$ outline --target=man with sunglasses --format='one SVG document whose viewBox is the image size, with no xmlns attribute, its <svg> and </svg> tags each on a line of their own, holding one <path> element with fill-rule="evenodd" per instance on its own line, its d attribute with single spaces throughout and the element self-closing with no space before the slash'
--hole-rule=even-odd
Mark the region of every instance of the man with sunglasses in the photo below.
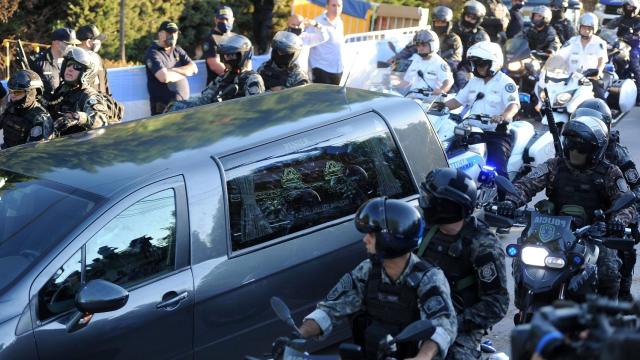
<svg viewBox="0 0 640 360">
<path fill-rule="evenodd" d="M 591 116 L 579 116 L 564 125 L 562 131 L 562 156 L 550 159 L 535 168 L 525 177 L 519 180 L 514 185 L 518 194 L 507 194 L 505 201 L 498 205 L 498 214 L 512 216 L 515 209 L 526 204 L 539 192 L 546 188 L 547 198 L 553 206 L 549 210 L 555 215 L 563 215 L 572 216 L 575 228 L 592 224 L 595 209 L 605 210 L 611 207 L 614 201 L 630 190 L 621 170 L 616 166 L 605 160 L 605 155 L 608 145 L 609 137 L 606 125 L 598 118 Z M 597 288 L 598 294 L 614 300 L 618 298 L 621 276 L 619 271 L 621 263 L 615 251 L 600 245 L 600 252 L 597 262 Z M 608 233 L 615 236 L 635 219 L 636 212 L 633 205 L 610 215 L 607 225 Z M 518 309 L 525 310 L 522 301 L 521 279 L 517 275 L 522 272 L 516 270 L 520 264 L 514 260 L 515 304 Z M 576 290 L 569 286 L 568 291 Z"/>
<path fill-rule="evenodd" d="M 287 31 L 278 31 L 273 39 L 271 46 L 271 55 L 269 60 L 264 63 L 259 67 L 258 72 L 264 81 L 265 89 L 271 91 L 275 91 L 307 84 L 310 82 L 306 74 L 304 74 L 296 62 L 302 50 L 303 46 L 302 40 L 299 36 Z"/>
<path fill-rule="evenodd" d="M 31 63 L 30 68 L 38 74 L 44 83 L 44 91 L 43 95 L 44 99 L 48 101 L 52 98 L 53 92 L 60 84 L 61 80 L 61 67 L 65 53 L 70 48 L 80 43 L 76 38 L 76 34 L 73 29 L 65 28 L 59 28 L 54 31 L 51 36 L 52 41 L 50 47 L 40 51 Z"/>
<path fill-rule="evenodd" d="M 496 236 L 485 223 L 473 216 L 476 205 L 477 191 L 476 185 L 469 175 L 458 169 L 448 168 L 439 168 L 431 171 L 421 185 L 421 196 L 419 201 L 427 226 L 427 231 L 420 245 L 417 255 L 442 269 L 449 283 L 453 304 L 457 314 L 458 334 L 448 353 L 447 360 L 480 359 L 480 343 L 487 330 L 500 321 L 506 314 L 509 303 L 505 262 L 505 255 Z"/>
<path fill-rule="evenodd" d="M 464 5 L 461 18 L 453 27 L 453 32 L 459 36 L 462 42 L 463 50 L 462 59 L 455 74 L 455 83 L 458 88 L 462 88 L 467 84 L 472 72 L 471 66 L 467 59 L 467 51 L 475 44 L 482 41 L 491 41 L 488 33 L 482 28 L 481 24 L 486 14 L 486 9 L 484 5 L 478 1 L 474 0 L 469 0 Z"/>
<path fill-rule="evenodd" d="M 202 92 L 200 96 L 194 99 L 177 101 L 170 104 L 167 108 L 167 112 L 193 107 L 236 98 L 261 94 L 265 92 L 265 86 L 262 77 L 256 72 L 251 70 L 251 59 L 253 55 L 253 48 L 250 40 L 242 35 L 234 35 L 223 39 L 219 46 L 218 51 L 221 59 L 225 65 L 225 73 L 209 84 Z"/>
<path fill-rule="evenodd" d="M 503 60 L 502 50 L 498 44 L 487 41 L 483 41 L 474 45 L 468 50 L 467 57 L 472 69 L 474 77 L 470 80 L 464 88 L 457 93 L 456 97 L 447 101 L 446 106 L 450 109 L 455 109 L 465 105 L 468 115 L 486 115 L 492 118 L 491 123 L 486 124 L 476 120 L 468 120 L 470 125 L 479 127 L 484 130 L 487 149 L 487 163 L 495 167 L 498 173 L 508 178 L 507 165 L 511 150 L 511 139 L 507 131 L 507 126 L 520 107 L 519 98 L 515 82 L 501 71 Z"/>
<path fill-rule="evenodd" d="M 53 131 L 53 121 L 49 113 L 38 101 L 38 97 L 43 93 L 44 85 L 37 73 L 30 70 L 19 70 L 8 80 L 9 94 L 9 103 L 6 110 L 0 116 L 0 127 L 3 131 L 4 141 L 2 145 L 2 149 L 30 142 L 51 139 Z"/>
</svg>

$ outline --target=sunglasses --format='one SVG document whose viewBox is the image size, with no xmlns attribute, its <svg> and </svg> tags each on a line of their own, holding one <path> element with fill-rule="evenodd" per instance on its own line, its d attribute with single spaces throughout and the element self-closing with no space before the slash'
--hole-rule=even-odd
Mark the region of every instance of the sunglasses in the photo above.
<svg viewBox="0 0 640 360">
<path fill-rule="evenodd" d="M 10 89 L 9 91 L 11 95 L 19 97 L 22 96 L 26 94 L 26 91 L 24 90 L 12 90 Z"/>
<path fill-rule="evenodd" d="M 73 61 L 69 61 L 67 64 L 67 67 L 70 67 L 77 71 L 81 71 L 85 69 L 85 66 L 77 62 Z"/>
</svg>

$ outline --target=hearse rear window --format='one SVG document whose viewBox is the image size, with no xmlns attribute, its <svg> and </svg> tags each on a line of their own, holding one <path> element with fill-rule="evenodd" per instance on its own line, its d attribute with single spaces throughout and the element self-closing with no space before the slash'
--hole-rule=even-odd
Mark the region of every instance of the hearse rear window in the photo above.
<svg viewBox="0 0 640 360">
<path fill-rule="evenodd" d="M 350 215 L 354 214 L 360 204 L 371 198 L 385 195 L 391 198 L 403 198 L 417 193 L 407 168 L 386 124 L 376 115 L 371 113 L 317 129 L 240 153 L 223 160 L 225 167 L 232 163 L 226 170 L 232 244 L 233 251 L 237 251 Z"/>
</svg>

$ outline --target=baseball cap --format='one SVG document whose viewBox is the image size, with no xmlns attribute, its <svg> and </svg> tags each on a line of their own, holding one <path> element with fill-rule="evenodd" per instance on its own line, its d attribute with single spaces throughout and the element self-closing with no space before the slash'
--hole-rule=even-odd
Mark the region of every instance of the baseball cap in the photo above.
<svg viewBox="0 0 640 360">
<path fill-rule="evenodd" d="M 68 44 L 71 44 L 76 45 L 81 43 L 77 40 L 75 31 L 73 29 L 67 28 L 60 28 L 53 31 L 52 36 L 52 41 L 62 41 Z"/>
<path fill-rule="evenodd" d="M 215 10 L 215 14 L 216 18 L 224 18 L 228 19 L 233 18 L 233 12 L 230 6 L 218 6 Z"/>
<path fill-rule="evenodd" d="M 160 26 L 158 31 L 163 31 L 163 30 L 170 33 L 174 33 L 179 31 L 178 25 L 170 21 L 163 21 Z"/>
<path fill-rule="evenodd" d="M 80 27 L 77 31 L 77 36 L 78 40 L 83 41 L 90 39 L 104 41 L 106 38 L 105 34 L 101 33 L 96 26 L 92 24 L 88 24 Z"/>
</svg>

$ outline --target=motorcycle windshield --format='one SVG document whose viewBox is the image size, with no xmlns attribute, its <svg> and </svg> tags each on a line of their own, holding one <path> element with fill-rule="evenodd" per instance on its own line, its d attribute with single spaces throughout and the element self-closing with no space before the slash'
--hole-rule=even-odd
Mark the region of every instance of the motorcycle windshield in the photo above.
<svg viewBox="0 0 640 360">
<path fill-rule="evenodd" d="M 567 62 L 565 58 L 559 55 L 553 55 L 548 59 L 543 68 L 542 71 L 547 79 L 552 81 L 557 80 L 563 80 L 567 79 L 570 75 Z"/>
<path fill-rule="evenodd" d="M 505 45 L 505 52 L 507 63 L 509 63 L 522 60 L 530 56 L 530 49 L 528 43 L 528 41 L 523 33 L 521 33 L 516 36 L 508 40 Z"/>
<path fill-rule="evenodd" d="M 569 216 L 555 216 L 543 214 L 535 211 L 531 213 L 529 225 L 523 243 L 528 244 L 541 244 L 548 248 L 549 252 L 566 252 L 571 245 L 574 238 L 571 228 L 572 218 Z"/>
</svg>

